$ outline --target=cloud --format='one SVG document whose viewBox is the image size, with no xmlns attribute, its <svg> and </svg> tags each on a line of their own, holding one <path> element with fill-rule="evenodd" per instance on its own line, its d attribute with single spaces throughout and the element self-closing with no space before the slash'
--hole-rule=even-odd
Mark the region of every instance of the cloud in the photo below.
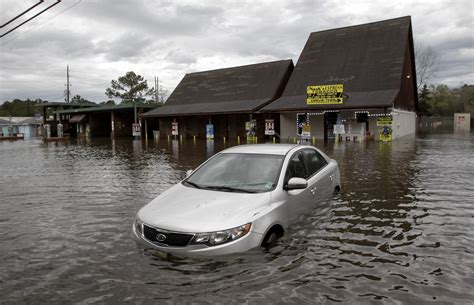
<svg viewBox="0 0 474 305">
<path fill-rule="evenodd" d="M 196 57 L 191 54 L 193 50 L 179 49 L 173 49 L 166 55 L 165 60 L 178 64 L 193 64 L 197 62 L 197 61 Z"/>
<path fill-rule="evenodd" d="M 66 64 L 70 66 L 73 93 L 97 101 L 105 99 L 104 91 L 112 79 L 116 79 L 128 71 L 133 71 L 145 77 L 152 85 L 154 76 L 159 76 L 163 87 L 171 91 L 186 73 L 289 58 L 296 62 L 311 32 L 410 15 L 412 16 L 415 43 L 430 46 L 441 58 L 440 69 L 431 82 L 444 83 L 453 86 L 463 83 L 473 83 L 474 44 L 472 30 L 474 26 L 474 3 L 470 1 L 432 2 L 417 1 L 393 2 L 378 0 L 367 2 L 351 1 L 280 1 L 276 0 L 250 1 L 156 1 L 148 0 L 82 1 L 63 1 L 51 10 L 28 23 L 0 40 L 0 102 L 11 98 L 60 96 L 64 89 Z M 26 8 L 23 1 L 3 0 L 1 6 L 2 18 L 11 18 Z M 55 0 L 45 0 L 46 5 Z"/>
</svg>

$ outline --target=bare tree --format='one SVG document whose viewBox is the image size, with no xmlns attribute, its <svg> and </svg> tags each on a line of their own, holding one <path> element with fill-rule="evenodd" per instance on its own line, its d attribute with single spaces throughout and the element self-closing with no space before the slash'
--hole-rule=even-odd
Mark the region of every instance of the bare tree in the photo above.
<svg viewBox="0 0 474 305">
<path fill-rule="evenodd" d="M 433 51 L 431 47 L 420 44 L 415 46 L 415 58 L 417 78 L 417 91 L 431 78 L 432 78 L 435 73 L 439 67 L 440 61 L 440 57 Z"/>
<path fill-rule="evenodd" d="M 167 89 L 160 87 L 158 91 L 158 102 L 162 104 L 164 104 L 169 95 L 169 91 Z"/>
</svg>

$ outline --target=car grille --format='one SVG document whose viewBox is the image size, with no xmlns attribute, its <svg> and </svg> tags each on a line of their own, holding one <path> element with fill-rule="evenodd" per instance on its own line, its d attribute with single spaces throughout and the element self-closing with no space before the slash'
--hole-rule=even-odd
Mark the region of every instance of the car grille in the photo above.
<svg viewBox="0 0 474 305">
<path fill-rule="evenodd" d="M 150 227 L 146 225 L 143 225 L 143 234 L 146 239 L 154 243 L 165 245 L 178 247 L 182 247 L 187 246 L 193 237 L 193 234 L 176 233 L 172 232 L 164 231 Z M 157 240 L 157 236 L 161 234 L 167 237 L 161 241 Z"/>
</svg>

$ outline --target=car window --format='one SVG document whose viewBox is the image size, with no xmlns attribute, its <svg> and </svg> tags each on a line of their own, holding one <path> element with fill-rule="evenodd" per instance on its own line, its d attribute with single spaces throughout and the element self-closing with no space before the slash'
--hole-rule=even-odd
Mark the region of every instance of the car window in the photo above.
<svg viewBox="0 0 474 305">
<path fill-rule="evenodd" d="M 284 156 L 280 155 L 254 154 L 244 153 L 221 153 L 211 159 L 193 173 L 186 181 L 198 188 L 229 191 L 230 190 L 248 192 L 265 192 L 274 189 L 278 181 L 279 174 L 281 171 Z"/>
<path fill-rule="evenodd" d="M 326 165 L 327 165 L 327 161 L 315 150 L 309 149 L 305 149 L 302 153 L 307 169 L 308 174 L 307 178 L 313 175 Z"/>
<path fill-rule="evenodd" d="M 293 155 L 288 164 L 288 165 L 285 177 L 285 184 L 287 184 L 290 179 L 294 177 L 305 178 L 305 179 L 308 177 L 306 169 L 304 164 L 302 152 L 299 152 L 294 155 Z"/>
</svg>

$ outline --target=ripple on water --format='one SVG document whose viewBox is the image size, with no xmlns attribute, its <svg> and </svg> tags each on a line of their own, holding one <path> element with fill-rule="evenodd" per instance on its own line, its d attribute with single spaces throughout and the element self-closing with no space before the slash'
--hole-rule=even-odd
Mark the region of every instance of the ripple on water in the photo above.
<svg viewBox="0 0 474 305">
<path fill-rule="evenodd" d="M 373 303 L 380 301 L 391 304 L 412 303 L 466 304 L 473 302 L 474 270 L 474 208 L 474 161 L 472 157 L 474 138 L 449 135 L 429 135 L 417 139 L 388 144 L 374 143 L 334 145 L 317 143 L 340 164 L 343 192 L 330 202 L 317 207 L 288 230 L 278 245 L 268 250 L 256 249 L 247 253 L 211 259 L 162 258 L 156 252 L 139 248 L 132 240 L 130 229 L 135 214 L 139 208 L 182 178 L 186 170 L 194 168 L 211 154 L 223 148 L 219 143 L 213 148 L 205 143 L 185 143 L 171 142 L 149 143 L 104 139 L 81 143 L 42 143 L 38 140 L 0 143 L 2 154 L 0 183 L 0 260 L 0 290 L 5 303 L 199 303 L 262 304 Z"/>
</svg>

